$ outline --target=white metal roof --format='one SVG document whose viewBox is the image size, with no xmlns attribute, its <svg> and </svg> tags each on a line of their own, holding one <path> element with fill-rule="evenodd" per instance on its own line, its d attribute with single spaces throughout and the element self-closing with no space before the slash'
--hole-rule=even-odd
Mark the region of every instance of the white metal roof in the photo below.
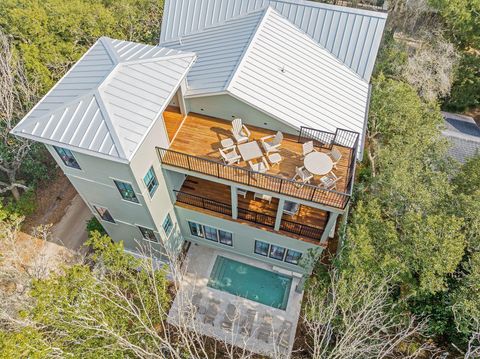
<svg viewBox="0 0 480 359">
<path fill-rule="evenodd" d="M 191 51 L 196 53 L 198 57 L 197 61 L 188 74 L 188 93 L 190 96 L 195 95 L 203 95 L 217 93 L 225 91 L 229 81 L 238 65 L 260 22 L 264 14 L 265 10 L 263 9 L 236 19 L 233 19 L 221 24 L 207 28 L 200 32 L 183 37 L 180 41 L 176 40 L 171 42 L 163 43 L 162 46 L 177 49 L 184 51 Z"/>
<path fill-rule="evenodd" d="M 370 79 L 388 14 L 384 13 L 337 6 L 310 1 L 294 0 L 165 0 L 164 13 L 161 31 L 160 44 L 181 38 L 198 32 L 206 28 L 269 6 L 275 9 L 355 72 L 368 82 Z"/>
<path fill-rule="evenodd" d="M 251 43 L 227 89 L 232 95 L 258 109 L 296 128 L 303 126 L 334 132 L 336 128 L 342 128 L 362 133 L 368 100 L 369 84 L 352 71 L 276 11 L 269 8 Z"/>
<path fill-rule="evenodd" d="M 72 148 L 76 150 L 126 160 L 131 158 L 158 116 L 168 104 L 175 91 L 195 60 L 195 54 L 181 52 L 176 50 L 101 37 L 72 68 L 19 123 L 12 131 L 14 134 L 47 143 Z"/>
</svg>

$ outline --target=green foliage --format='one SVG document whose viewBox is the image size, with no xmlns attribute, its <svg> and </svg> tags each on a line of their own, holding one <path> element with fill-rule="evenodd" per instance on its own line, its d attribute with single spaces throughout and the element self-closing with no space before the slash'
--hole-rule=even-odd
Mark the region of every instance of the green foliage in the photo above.
<svg viewBox="0 0 480 359">
<path fill-rule="evenodd" d="M 96 217 L 92 217 L 91 219 L 87 221 L 86 227 L 87 231 L 89 234 L 89 236 L 93 235 L 93 232 L 97 232 L 101 234 L 101 235 L 105 235 L 107 234 L 105 230 L 101 224 Z"/>
<path fill-rule="evenodd" d="M 383 39 L 382 50 L 380 51 L 375 64 L 374 75 L 375 77 L 381 74 L 390 78 L 400 78 L 408 59 L 408 53 L 405 45 L 395 40 L 392 31 L 386 30 Z"/>
<path fill-rule="evenodd" d="M 155 43 L 158 35 L 163 6 L 163 0 L 124 0 L 120 1 L 74 0 L 69 1 L 55 0 L 38 1 L 34 0 L 5 0 L 0 3 L 0 27 L 4 28 L 7 33 L 12 35 L 30 76 L 42 83 L 42 92 L 46 92 L 85 51 L 90 46 L 101 36 L 106 36 L 149 43 Z"/>
<path fill-rule="evenodd" d="M 152 272 L 143 269 L 141 261 L 126 253 L 121 243 L 113 243 L 109 237 L 93 232 L 88 244 L 94 248 L 93 267 L 81 264 L 66 268 L 62 274 L 55 274 L 46 279 L 35 280 L 30 294 L 35 302 L 34 307 L 25 313 L 26 318 L 33 321 L 39 329 L 37 333 L 30 328 L 34 336 L 41 336 L 47 348 L 59 348 L 64 356 L 79 358 L 115 358 L 129 356 L 128 351 L 119 343 L 123 339 L 141 347 L 152 349 L 155 344 L 150 334 L 141 323 L 157 323 L 160 329 L 170 300 L 167 290 L 167 283 L 164 270 Z M 40 356 L 40 352 L 32 348 L 34 354 Z"/>
<path fill-rule="evenodd" d="M 447 31 L 450 33 L 455 42 L 464 47 L 480 48 L 480 0 L 430 0 L 430 2 L 439 12 L 445 23 Z"/>
<path fill-rule="evenodd" d="M 455 73 L 455 80 L 453 83 L 450 95 L 445 101 L 444 106 L 445 109 L 455 111 L 463 111 L 469 108 L 480 106 L 480 58 L 477 54 L 464 52 L 458 67 Z"/>
<path fill-rule="evenodd" d="M 0 330 L 0 349 L 1 357 L 7 359 L 13 358 L 24 359 L 35 359 L 46 358 L 52 352 L 48 346 L 43 342 L 41 333 L 36 329 L 29 327 L 25 327 L 18 331 L 6 331 Z"/>
<path fill-rule="evenodd" d="M 35 212 L 36 208 L 36 198 L 35 193 L 33 189 L 29 189 L 21 195 L 20 199 L 16 202 L 11 199 L 5 207 L 5 211 L 6 210 L 11 213 L 15 213 L 22 216 L 27 216 Z"/>
</svg>

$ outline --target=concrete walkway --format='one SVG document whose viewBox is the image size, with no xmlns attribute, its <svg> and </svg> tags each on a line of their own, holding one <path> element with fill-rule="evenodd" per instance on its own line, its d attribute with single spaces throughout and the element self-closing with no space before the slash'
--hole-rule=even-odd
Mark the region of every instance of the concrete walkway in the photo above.
<svg viewBox="0 0 480 359">
<path fill-rule="evenodd" d="M 73 199 L 69 206 L 67 207 L 64 215 L 60 221 L 52 227 L 52 242 L 62 245 L 69 249 L 83 252 L 87 249 L 82 245 L 88 238 L 88 234 L 86 230 L 86 222 L 93 216 L 90 210 L 79 195 L 77 194 Z"/>
</svg>

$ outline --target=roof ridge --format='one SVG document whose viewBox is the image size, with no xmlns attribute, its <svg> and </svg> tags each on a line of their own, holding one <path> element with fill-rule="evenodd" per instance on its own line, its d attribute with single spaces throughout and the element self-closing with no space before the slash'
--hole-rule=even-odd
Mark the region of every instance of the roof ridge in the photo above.
<svg viewBox="0 0 480 359">
<path fill-rule="evenodd" d="M 101 42 L 110 57 L 114 65 L 119 63 L 122 62 L 121 58 L 113 47 L 110 41 L 112 39 L 108 37 L 104 36 L 103 36 L 99 38 L 100 44 Z"/>
<path fill-rule="evenodd" d="M 258 9 L 251 11 L 247 13 L 236 16 L 208 26 L 204 28 L 199 31 L 193 32 L 186 35 L 180 36 L 174 39 L 170 40 L 166 42 L 160 43 L 157 46 L 168 48 L 168 44 L 175 43 L 181 44 L 182 38 L 185 38 L 196 35 L 224 26 L 233 21 L 252 16 L 255 14 L 263 12 L 271 6 L 269 4 Z"/>
<path fill-rule="evenodd" d="M 240 71 L 241 68 L 256 39 L 257 36 L 271 11 L 274 11 L 271 6 L 267 6 L 266 8 L 262 10 L 264 13 L 261 18 L 256 27 L 243 54 L 237 63 L 228 80 L 227 81 L 225 88 L 226 91 L 229 91 L 230 86 L 234 81 Z"/>
<path fill-rule="evenodd" d="M 152 57 L 143 59 L 139 59 L 130 61 L 124 61 L 120 64 L 125 66 L 130 65 L 159 61 L 163 61 L 175 59 L 184 58 L 196 57 L 197 55 L 193 52 L 182 51 L 182 53 L 180 53 L 169 55 L 156 57 Z M 182 50 L 177 50 L 164 46 L 154 46 L 162 49 L 166 49 L 171 50 L 180 51 Z"/>
</svg>

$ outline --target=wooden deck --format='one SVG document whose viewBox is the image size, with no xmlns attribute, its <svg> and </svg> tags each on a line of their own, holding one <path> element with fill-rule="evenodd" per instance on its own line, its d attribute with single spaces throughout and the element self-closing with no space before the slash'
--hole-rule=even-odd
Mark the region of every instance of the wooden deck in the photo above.
<svg viewBox="0 0 480 359">
<path fill-rule="evenodd" d="M 175 135 L 181 126 L 184 119 L 178 107 L 169 106 L 165 112 L 164 111 L 164 116 L 169 118 L 165 118 L 165 123 L 168 136 L 170 141 L 173 141 Z"/>
<path fill-rule="evenodd" d="M 185 193 L 219 202 L 231 206 L 231 195 L 229 186 L 196 177 L 188 176 L 183 185 L 180 191 Z M 322 233 L 328 218 L 328 212 L 302 205 L 301 205 L 298 214 L 293 216 L 283 214 L 282 220 L 308 226 L 319 229 Z M 278 204 L 278 198 L 272 198 L 271 204 L 267 201 L 256 198 L 255 200 L 253 192 L 248 192 L 246 196 L 238 195 L 238 208 L 262 214 L 271 217 L 274 223 L 277 212 Z M 187 208 L 195 207 L 194 210 L 227 219 L 232 220 L 230 216 L 207 209 L 201 208 L 188 204 L 177 202 L 177 205 Z M 317 240 L 285 231 L 279 231 L 284 235 L 312 243 L 319 244 Z M 238 221 L 258 228 L 274 232 L 273 228 L 249 221 L 244 221 L 238 218 Z"/>
<path fill-rule="evenodd" d="M 265 175 L 253 173 L 252 178 L 246 178 L 250 171 L 247 163 L 243 161 L 232 167 L 240 170 L 223 169 L 219 176 L 215 163 L 222 163 L 220 154 L 218 150 L 221 146 L 220 141 L 231 136 L 230 130 L 232 122 L 199 114 L 190 114 L 180 123 L 180 113 L 166 110 L 164 114 L 167 130 L 173 140 L 170 145 L 167 156 L 163 156 L 164 163 L 187 168 L 187 161 L 192 166 L 191 170 L 216 176 L 239 183 L 250 184 L 254 182 L 253 186 L 299 198 L 343 209 L 349 197 L 348 180 L 350 176 L 350 164 L 354 155 L 353 149 L 341 146 L 334 146 L 342 153 L 342 157 L 333 172 L 340 178 L 334 191 L 323 190 L 319 185 L 321 176 L 314 176 L 309 186 L 300 186 L 290 181 L 295 175 L 295 168 L 303 165 L 302 144 L 297 141 L 297 136 L 285 134 L 279 153 L 284 160 L 278 165 L 272 166 Z M 274 131 L 248 125 L 251 135 L 251 140 L 259 141 L 262 137 L 274 134 Z M 315 150 L 326 153 L 330 151 L 321 147 Z M 191 160 L 181 157 L 183 156 L 191 156 Z"/>
</svg>

